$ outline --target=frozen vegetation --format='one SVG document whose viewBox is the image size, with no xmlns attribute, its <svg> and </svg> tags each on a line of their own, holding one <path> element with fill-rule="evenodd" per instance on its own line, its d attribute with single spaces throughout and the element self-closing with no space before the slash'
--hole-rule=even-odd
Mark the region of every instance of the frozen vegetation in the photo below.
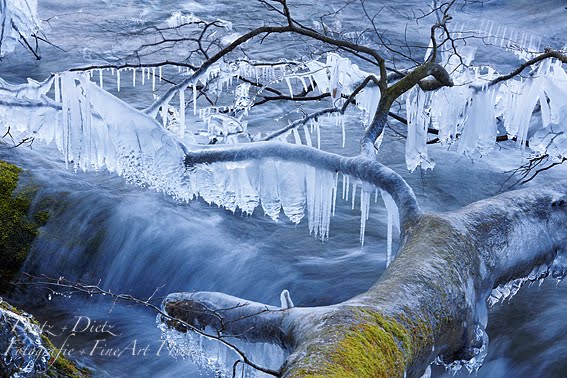
<svg viewBox="0 0 567 378">
<path fill-rule="evenodd" d="M 37 0 L 2 0 L 0 3 L 0 57 L 12 52 L 20 42 L 39 33 L 41 30 L 39 17 L 37 13 Z"/>
<path fill-rule="evenodd" d="M 295 308 L 287 290 L 282 293 L 281 308 L 268 306 L 217 293 L 172 294 L 163 302 L 163 311 L 184 321 L 185 330 L 199 331 L 184 336 L 158 320 L 172 353 L 211 367 L 223 376 L 232 374 L 231 361 L 238 357 L 251 376 L 263 369 L 250 361 L 262 360 L 265 374 L 288 376 L 330 374 L 351 358 L 332 348 L 362 337 L 387 337 L 375 344 L 392 350 L 391 360 L 362 375 L 426 376 L 433 360 L 453 371 L 479 369 L 487 352 L 487 306 L 512 297 L 522 286 L 551 276 L 561 281 L 565 276 L 565 184 L 555 183 L 547 187 L 508 193 L 447 214 L 424 214 L 411 188 L 400 175 L 376 160 L 376 153 L 387 140 L 384 130 L 394 102 L 407 120 L 405 160 L 408 171 L 433 169 L 435 163 L 428 155 L 429 134 L 436 134 L 438 143 L 465 156 L 487 155 L 494 149 L 499 137 L 516 141 L 518 149 L 527 150 L 532 158 L 547 156 L 553 164 L 567 159 L 567 59 L 563 51 L 542 48 L 535 37 L 493 24 L 481 25 L 476 38 L 517 55 L 519 71 L 509 74 L 475 62 L 477 46 L 466 26 L 449 24 L 449 5 L 433 2 L 431 14 L 437 16 L 422 62 L 406 69 L 390 69 L 365 46 L 347 44 L 293 21 L 284 0 L 278 13 L 288 18 L 288 26 L 265 26 L 244 34 L 236 33 L 230 21 L 208 21 L 189 13 L 175 12 L 165 22 L 171 30 L 189 25 L 215 27 L 221 36 L 212 46 L 218 49 L 199 65 L 178 66 L 180 81 L 157 95 L 156 86 L 162 84 L 164 65 L 103 66 L 57 72 L 40 82 L 29 79 L 27 84 L 12 84 L 0 79 L 0 135 L 54 147 L 61 153 L 68 169 L 75 172 L 104 171 L 123 177 L 128 183 L 169 195 L 177 201 L 188 202 L 198 198 L 229 210 L 251 216 L 258 207 L 275 222 L 284 215 L 296 225 L 306 218 L 311 235 L 326 241 L 339 199 L 360 210 L 360 241 L 363 245 L 372 202 L 379 202 L 387 208 L 387 272 L 369 291 L 340 304 L 317 308 Z M 341 48 L 301 59 L 252 60 L 228 54 L 259 34 L 294 33 Z M 248 124 L 260 96 L 275 89 L 290 102 L 314 93 L 328 105 L 271 132 L 252 133 Z M 35 2 L 2 0 L 2 54 L 12 51 L 17 40 L 39 32 Z M 337 145 L 346 146 L 345 117 L 354 117 L 361 127 L 360 153 L 351 157 L 321 149 L 328 128 L 339 129 Z M 139 85 L 155 94 L 153 103 L 141 110 L 120 99 L 120 93 Z M 362 53 L 378 62 L 373 67 L 360 63 Z M 216 359 L 207 356 L 213 345 L 221 348 Z M 219 340 L 237 352 L 235 357 L 218 344 Z M 393 239 L 401 240 L 397 259 Z M 358 323 L 371 335 L 356 333 Z M 208 95 L 225 100 L 217 103 L 208 100 Z M 244 360 L 238 349 L 245 350 L 249 360 Z M 378 332 L 370 324 L 380 324 Z"/>
</svg>

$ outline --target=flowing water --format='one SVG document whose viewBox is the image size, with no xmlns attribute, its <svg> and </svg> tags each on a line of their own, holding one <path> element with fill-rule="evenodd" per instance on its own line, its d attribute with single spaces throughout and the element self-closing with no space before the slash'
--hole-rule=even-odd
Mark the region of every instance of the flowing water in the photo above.
<svg viewBox="0 0 567 378">
<path fill-rule="evenodd" d="M 288 289 L 296 306 L 326 305 L 343 301 L 369 288 L 386 268 L 386 213 L 383 206 L 372 206 L 364 248 L 359 243 L 360 210 L 351 210 L 351 204 L 339 200 L 336 216 L 332 219 L 330 238 L 323 242 L 309 235 L 305 221 L 296 226 L 285 220 L 274 222 L 257 209 L 251 217 L 234 214 L 198 200 L 183 205 L 166 196 L 126 184 L 123 179 L 104 173 L 75 173 L 68 171 L 56 150 L 40 146 L 12 149 L 0 144 L 0 159 L 11 161 L 29 170 L 41 189 L 36 200 L 53 199 L 60 204 L 35 243 L 24 270 L 40 274 L 99 284 L 106 289 L 141 297 L 154 296 L 155 302 L 172 291 L 217 291 L 277 306 L 282 289 Z M 111 57 L 137 46 L 130 38 L 116 39 L 114 34 L 144 22 L 164 21 L 174 10 L 192 11 L 201 16 L 232 20 L 237 31 L 254 26 L 268 17 L 256 2 L 223 0 L 218 2 L 159 0 L 130 1 L 38 0 L 47 37 L 65 51 L 45 46 L 43 60 L 34 62 L 23 50 L 1 61 L 2 77 L 15 82 L 31 77 L 39 80 L 54 72 Z M 87 298 L 74 293 L 70 298 L 33 289 L 20 293 L 22 305 L 51 327 L 57 344 L 76 349 L 73 356 L 96 371 L 96 376 L 214 376 L 214 372 L 199 370 L 191 361 L 172 358 L 162 346 L 154 312 L 106 298 Z M 512 300 L 491 310 L 488 329 L 490 344 L 487 360 L 477 374 L 482 377 L 566 376 L 567 328 L 567 288 L 548 281 L 542 285 L 523 289 Z M 414 189 L 424 209 L 439 211 L 454 209 L 497 193 L 508 176 L 504 171 L 519 164 L 521 153 L 508 147 L 486 158 L 470 160 L 440 148 L 432 148 L 431 154 L 438 164 L 434 171 L 407 173 L 403 159 L 403 142 L 393 134 L 387 135 L 378 158 L 404 176 Z M 458 12 L 457 22 L 481 23 L 485 19 L 520 29 L 526 28 L 545 43 L 557 46 L 567 30 L 565 1 L 486 1 Z M 403 34 L 407 21 L 401 22 L 408 9 L 422 7 L 421 1 L 388 1 L 380 17 L 380 24 L 398 38 Z M 283 39 L 262 48 L 263 57 L 301 56 L 301 42 Z M 344 2 L 295 2 L 292 11 L 305 20 Z M 146 89 L 125 87 L 119 95 L 140 108 L 152 100 L 148 85 Z M 252 113 L 251 128 L 274 128 L 279 122 L 266 125 L 281 109 L 275 106 Z M 360 13 L 347 7 L 340 19 L 342 30 L 361 29 Z M 349 121 L 346 154 L 355 154 L 361 126 Z M 492 53 L 490 57 L 504 70 L 514 62 L 509 55 Z M 566 176 L 561 167 L 542 178 L 540 182 Z M 330 126 L 325 134 L 333 141 L 340 140 L 340 132 Z M 332 142 L 323 147 L 338 150 L 340 144 Z M 442 368 L 434 368 L 434 376 L 444 376 Z M 91 326 L 107 324 L 107 328 L 85 327 L 90 320 Z M 411 28 L 427 30 L 427 26 L 413 24 Z M 383 6 L 378 2 L 370 6 L 376 10 Z M 67 337 L 74 326 L 76 336 Z"/>
</svg>

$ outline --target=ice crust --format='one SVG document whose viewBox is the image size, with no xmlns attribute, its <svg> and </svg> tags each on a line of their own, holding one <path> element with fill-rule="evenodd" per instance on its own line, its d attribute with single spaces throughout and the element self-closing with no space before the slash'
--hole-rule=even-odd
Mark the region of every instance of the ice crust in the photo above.
<svg viewBox="0 0 567 378">
<path fill-rule="evenodd" d="M 40 19 L 37 13 L 37 0 L 0 0 L 0 57 L 12 52 L 19 43 L 22 38 L 27 38 L 41 31 Z"/>
</svg>

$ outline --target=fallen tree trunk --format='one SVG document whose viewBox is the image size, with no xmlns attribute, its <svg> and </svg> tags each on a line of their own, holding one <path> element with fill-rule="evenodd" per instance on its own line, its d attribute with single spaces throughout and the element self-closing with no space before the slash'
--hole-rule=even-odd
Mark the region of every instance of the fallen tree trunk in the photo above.
<svg viewBox="0 0 567 378">
<path fill-rule="evenodd" d="M 163 308 L 168 314 L 201 329 L 212 327 L 223 337 L 237 337 L 250 341 L 276 343 L 291 352 L 280 372 L 282 377 L 420 377 L 437 357 L 447 364 L 456 361 L 454 367 L 465 365 L 473 370 L 481 365 L 487 341 L 485 332 L 488 302 L 493 303 L 519 289 L 523 283 L 542 279 L 549 275 L 561 280 L 567 273 L 564 253 L 567 242 L 567 183 L 515 191 L 475 203 L 457 211 L 439 214 L 421 214 L 404 226 L 399 254 L 374 286 L 366 292 L 339 304 L 312 308 L 280 308 L 255 303 L 218 293 L 191 293 L 173 294 L 164 299 Z"/>
</svg>

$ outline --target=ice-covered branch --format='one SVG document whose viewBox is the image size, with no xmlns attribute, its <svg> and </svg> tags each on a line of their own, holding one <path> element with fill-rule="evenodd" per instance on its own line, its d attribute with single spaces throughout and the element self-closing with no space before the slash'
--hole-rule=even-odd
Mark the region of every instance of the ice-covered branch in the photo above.
<svg viewBox="0 0 567 378">
<path fill-rule="evenodd" d="M 310 114 L 300 119 L 290 123 L 289 125 L 271 133 L 260 139 L 260 141 L 269 141 L 275 139 L 280 136 L 284 135 L 291 130 L 303 125 L 307 124 L 309 121 L 316 120 L 320 117 L 325 115 L 330 114 L 341 112 L 341 109 L 337 108 L 328 108 Z"/>
<path fill-rule="evenodd" d="M 257 364 L 253 361 L 237 346 L 228 340 L 226 336 L 241 338 L 252 337 L 262 338 L 260 331 L 272 330 L 278 323 L 278 314 L 282 314 L 281 309 L 255 303 L 242 301 L 230 296 L 216 293 L 172 294 L 165 299 L 161 308 L 152 303 L 153 295 L 146 299 L 140 299 L 129 294 L 117 293 L 103 288 L 98 284 L 88 284 L 71 281 L 63 277 L 54 278 L 43 275 L 39 277 L 24 273 L 25 281 L 15 282 L 18 286 L 32 286 L 43 287 L 57 295 L 61 295 L 61 290 L 68 290 L 67 294 L 77 292 L 91 296 L 98 295 L 110 298 L 116 302 L 123 302 L 136 304 L 154 311 L 161 321 L 184 332 L 190 331 L 197 334 L 206 339 L 213 340 L 235 352 L 240 361 L 258 371 L 274 376 L 280 376 L 280 372 Z M 259 318 L 265 317 L 270 325 L 256 331 L 252 328 L 248 334 L 237 333 L 231 334 L 231 330 L 243 325 L 251 325 L 248 319 L 253 317 L 257 323 Z M 204 326 L 218 325 L 216 334 L 208 333 Z M 0 306 L 0 315 L 4 314 Z M 232 324 L 239 321 L 238 326 Z M 276 337 L 269 341 L 277 341 Z M 27 323 L 22 323 L 25 327 Z"/>
<path fill-rule="evenodd" d="M 180 62 L 174 61 L 165 60 L 154 63 L 130 63 L 108 64 L 92 65 L 80 67 L 77 67 L 69 69 L 70 72 L 86 72 L 94 70 L 104 70 L 109 69 L 122 70 L 126 69 L 155 68 L 170 66 L 177 67 L 181 67 L 188 68 L 192 70 L 196 70 L 198 68 L 196 66 L 186 62 Z"/>
<path fill-rule="evenodd" d="M 206 73 L 207 69 L 243 44 L 256 37 L 262 35 L 289 33 L 301 35 L 323 43 L 331 45 L 344 50 L 357 56 L 360 54 L 365 54 L 373 58 L 380 69 L 380 87 L 385 88 L 387 84 L 387 79 L 385 63 L 384 59 L 373 49 L 347 41 L 330 37 L 317 32 L 294 23 L 286 26 L 265 26 L 254 29 L 246 33 L 239 37 L 227 46 L 223 48 L 208 59 L 189 77 L 170 89 L 147 109 L 146 113 L 153 115 L 157 114 L 158 110 L 172 99 L 178 91 L 187 89 L 191 85 L 195 85 L 197 81 Z"/>
<path fill-rule="evenodd" d="M 20 40 L 34 55 L 38 60 L 40 58 L 35 49 L 30 46 L 27 38 L 36 34 L 41 31 L 39 20 L 37 13 L 37 0 L 0 0 L 0 57 L 13 51 Z"/>
<path fill-rule="evenodd" d="M 389 87 L 383 92 L 378 104 L 377 109 L 371 124 L 367 129 L 361 141 L 361 149 L 362 153 L 369 157 L 374 155 L 375 142 L 380 141 L 387 121 L 390 109 L 395 100 L 417 85 L 423 86 L 427 90 L 433 90 L 442 87 L 449 87 L 453 86 L 453 82 L 448 72 L 439 64 L 431 62 L 426 62 L 411 71 L 397 82 Z M 430 75 L 434 79 L 425 79 Z"/>
<path fill-rule="evenodd" d="M 323 109 L 307 115 L 301 119 L 295 121 L 283 128 L 269 134 L 259 141 L 267 141 L 272 140 L 284 134 L 293 129 L 306 124 L 310 121 L 315 120 L 324 115 L 336 113 L 344 114 L 349 106 L 356 101 L 358 95 L 371 83 L 375 84 L 377 86 L 379 85 L 379 81 L 374 75 L 369 75 L 357 85 L 348 96 L 344 94 L 346 98 L 342 106 Z M 359 106 L 368 112 L 372 107 L 372 100 L 377 100 L 373 98 L 370 98 L 370 104 L 359 101 Z M 332 93 L 325 93 L 322 95 L 332 96 Z M 370 96 L 372 96 L 373 92 L 370 92 Z"/>
<path fill-rule="evenodd" d="M 239 298 L 220 293 L 208 292 L 197 292 L 195 293 L 176 293 L 168 295 L 162 304 L 162 310 L 174 318 L 181 319 L 185 322 L 204 331 L 206 327 L 211 327 L 221 338 L 234 337 L 251 342 L 260 342 L 276 344 L 287 349 L 290 345 L 290 324 L 285 320 L 291 310 L 244 300 Z"/>
<path fill-rule="evenodd" d="M 298 307 L 282 310 L 254 303 L 245 311 L 248 301 L 215 293 L 175 294 L 164 301 L 164 311 L 187 321 L 198 323 L 200 327 L 224 328 L 218 317 L 219 310 L 233 307 L 237 315 L 229 334 L 280 343 L 283 330 L 284 344 L 291 351 L 282 368 L 282 377 L 325 376 L 346 372 L 358 377 L 422 377 L 434 360 L 455 372 L 463 368 L 474 371 L 480 367 L 487 353 L 488 339 L 486 332 L 488 307 L 513 296 L 522 286 L 549 277 L 562 279 L 567 275 L 566 252 L 567 232 L 563 226 L 567 218 L 567 183 L 515 191 L 475 203 L 460 210 L 441 214 L 424 214 L 415 219 L 403 240 L 398 256 L 371 289 L 344 302 L 330 306 L 310 308 Z M 265 331 L 264 337 L 254 334 L 256 326 Z"/>
<path fill-rule="evenodd" d="M 185 165 L 190 169 L 199 164 L 209 164 L 217 162 L 234 162 L 273 158 L 284 161 L 304 163 L 311 166 L 333 172 L 339 172 L 371 184 L 385 191 L 391 195 L 399 209 L 402 230 L 421 213 L 420 208 L 412 189 L 400 175 L 376 161 L 363 156 L 346 157 L 305 146 L 273 142 L 259 142 L 242 145 L 208 148 L 191 151 L 186 151 Z"/>
<path fill-rule="evenodd" d="M 508 74 L 496 77 L 487 83 L 476 86 L 475 88 L 480 89 L 490 87 L 511 79 L 521 74 L 525 69 L 534 65 L 544 60 L 554 58 L 566 64 L 567 64 L 567 55 L 559 51 L 551 50 L 547 50 L 547 51 L 527 61 L 522 64 L 517 68 Z"/>
</svg>

